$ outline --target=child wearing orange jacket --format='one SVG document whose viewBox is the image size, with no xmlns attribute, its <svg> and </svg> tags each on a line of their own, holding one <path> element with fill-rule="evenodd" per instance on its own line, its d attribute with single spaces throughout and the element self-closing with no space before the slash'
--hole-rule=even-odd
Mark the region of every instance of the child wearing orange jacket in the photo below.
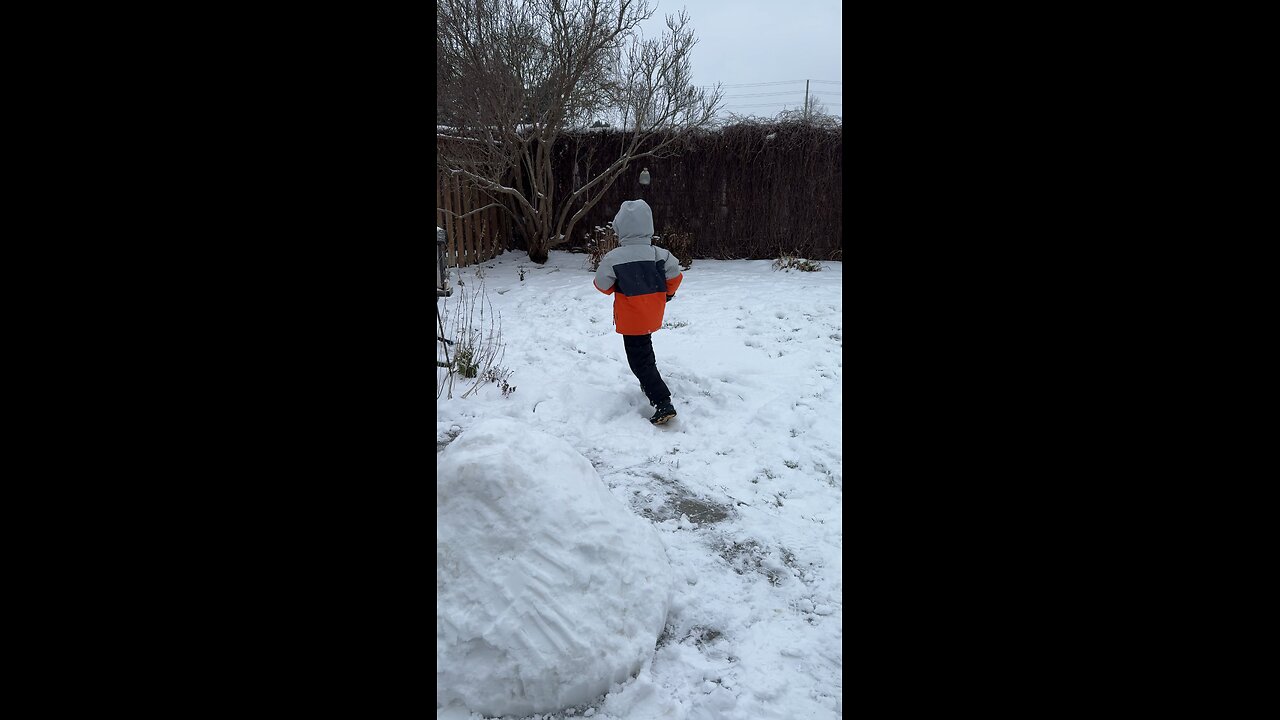
<svg viewBox="0 0 1280 720">
<path fill-rule="evenodd" d="M 612 223 L 621 245 L 604 256 L 595 275 L 594 286 L 604 294 L 614 294 L 614 321 L 617 332 L 622 335 L 628 362 L 650 403 L 657 409 L 650 422 L 656 425 L 666 423 L 677 414 L 671 401 L 670 392 L 658 371 L 652 345 L 651 334 L 661 327 L 666 302 L 672 299 L 683 278 L 678 261 L 668 250 L 652 246 L 653 230 L 652 209 L 642 200 L 624 201 Z"/>
</svg>

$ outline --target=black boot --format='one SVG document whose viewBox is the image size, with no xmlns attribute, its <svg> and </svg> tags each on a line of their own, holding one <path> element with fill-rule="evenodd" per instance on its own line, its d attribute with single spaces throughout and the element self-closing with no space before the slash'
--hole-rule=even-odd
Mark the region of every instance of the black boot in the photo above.
<svg viewBox="0 0 1280 720">
<path fill-rule="evenodd" d="M 677 415 L 676 411 L 669 399 L 660 402 L 656 404 L 657 410 L 651 419 L 651 423 L 657 425 L 664 424 Z"/>
</svg>

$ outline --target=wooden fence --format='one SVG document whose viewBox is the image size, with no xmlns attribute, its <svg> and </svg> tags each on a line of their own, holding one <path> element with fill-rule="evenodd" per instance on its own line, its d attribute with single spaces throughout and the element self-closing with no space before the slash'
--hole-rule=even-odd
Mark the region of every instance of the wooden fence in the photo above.
<svg viewBox="0 0 1280 720">
<path fill-rule="evenodd" d="M 657 235 L 685 234 L 691 239 L 691 258 L 777 258 L 782 252 L 816 260 L 841 260 L 843 244 L 843 129 L 793 122 L 742 123 L 693 136 L 679 156 L 637 159 L 574 228 L 571 239 L 553 250 L 585 252 L 587 232 L 612 220 L 623 201 L 643 197 L 653 209 Z M 460 220 L 442 209 L 462 214 L 495 201 L 487 193 L 461 185 L 454 176 L 437 169 L 437 226 L 446 229 L 448 266 L 466 266 L 485 261 L 506 250 L 527 249 L 507 213 L 495 207 Z M 591 172 L 590 163 L 579 158 L 594 153 L 597 158 L 617 157 L 626 138 L 619 132 L 594 132 L 581 134 L 565 133 L 556 141 L 553 196 L 566 199 Z M 637 185 L 640 169 L 647 168 L 653 182 L 647 187 Z"/>
<path fill-rule="evenodd" d="M 464 267 L 488 260 L 508 249 L 509 239 L 511 235 L 510 218 L 504 211 L 494 207 L 463 218 L 456 217 L 496 201 L 489 194 L 446 173 L 437 172 L 436 184 L 437 227 L 445 229 L 447 241 L 445 249 L 446 262 L 449 267 Z"/>
</svg>

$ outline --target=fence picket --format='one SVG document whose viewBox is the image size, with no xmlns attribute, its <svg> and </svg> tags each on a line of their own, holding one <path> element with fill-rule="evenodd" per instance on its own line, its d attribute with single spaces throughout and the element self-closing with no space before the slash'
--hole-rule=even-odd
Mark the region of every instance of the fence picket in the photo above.
<svg viewBox="0 0 1280 720">
<path fill-rule="evenodd" d="M 444 210 L 444 226 L 446 230 L 447 246 L 451 266 L 461 266 L 457 252 L 456 237 L 456 225 L 452 213 L 452 181 L 450 177 L 446 176 L 441 183 L 442 201 L 442 206 Z"/>
<path fill-rule="evenodd" d="M 465 230 L 472 265 L 480 262 L 475 231 L 475 215 L 468 217 L 468 222 L 465 223 Z M 466 205 L 466 212 L 470 212 L 474 210 L 476 206 L 474 199 L 475 195 L 474 188 L 467 186 L 462 190 Z"/>
</svg>

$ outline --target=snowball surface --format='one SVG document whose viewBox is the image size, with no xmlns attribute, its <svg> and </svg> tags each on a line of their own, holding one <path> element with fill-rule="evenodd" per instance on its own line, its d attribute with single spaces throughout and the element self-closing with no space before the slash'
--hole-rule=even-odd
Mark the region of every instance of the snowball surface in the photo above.
<svg viewBox="0 0 1280 720">
<path fill-rule="evenodd" d="M 459 704 L 486 715 L 522 715 L 551 712 L 595 699 L 636 673 L 653 654 L 656 640 L 664 626 L 673 591 L 672 572 L 658 531 L 615 498 L 587 459 L 563 441 L 508 418 L 481 421 L 456 439 L 437 458 L 437 707 Z"/>
</svg>

